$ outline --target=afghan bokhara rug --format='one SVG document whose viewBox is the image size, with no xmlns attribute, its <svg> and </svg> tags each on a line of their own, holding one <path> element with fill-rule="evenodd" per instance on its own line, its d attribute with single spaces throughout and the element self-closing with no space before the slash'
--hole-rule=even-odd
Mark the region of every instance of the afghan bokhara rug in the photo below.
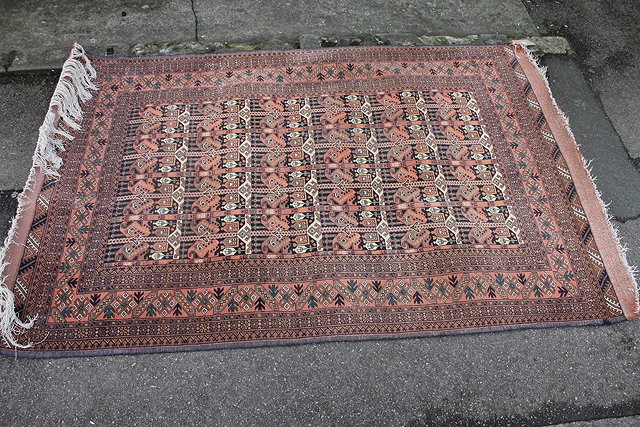
<svg viewBox="0 0 640 427">
<path fill-rule="evenodd" d="M 521 45 L 395 48 L 353 48 L 149 58 L 106 58 L 88 55 L 76 44 L 65 66 L 39 139 L 30 180 L 20 202 L 19 219 L 12 231 L 6 255 L 3 325 L 7 353 L 56 356 L 198 349 L 233 346 L 384 337 L 399 337 L 523 327 L 606 323 L 638 316 L 636 286 L 571 133 L 553 100 L 540 69 Z"/>
</svg>

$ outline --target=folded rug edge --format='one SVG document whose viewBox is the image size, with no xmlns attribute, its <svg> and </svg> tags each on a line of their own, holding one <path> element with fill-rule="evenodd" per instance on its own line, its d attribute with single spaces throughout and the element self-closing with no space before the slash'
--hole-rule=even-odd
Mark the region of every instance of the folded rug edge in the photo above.
<svg viewBox="0 0 640 427">
<path fill-rule="evenodd" d="M 83 116 L 82 104 L 92 98 L 91 90 L 99 89 L 94 83 L 96 72 L 81 45 L 74 43 L 67 59 L 63 65 L 60 77 L 53 94 L 43 123 L 39 129 L 39 135 L 33 157 L 32 167 L 23 190 L 18 197 L 18 205 L 16 214 L 12 219 L 8 234 L 0 250 L 0 332 L 5 345 L 16 348 L 29 348 L 35 344 L 31 342 L 24 344 L 18 343 L 17 337 L 33 326 L 36 316 L 23 322 L 16 313 L 14 304 L 13 283 L 29 229 L 27 217 L 33 217 L 35 202 L 40 187 L 45 176 L 59 178 L 58 170 L 63 164 L 58 152 L 64 150 L 65 144 L 74 138 L 67 130 L 80 130 Z"/>
<path fill-rule="evenodd" d="M 585 203 L 583 205 L 597 245 L 619 300 L 620 308 L 627 320 L 640 317 L 639 285 L 636 279 L 637 267 L 630 265 L 626 256 L 627 248 L 623 243 L 618 230 L 615 226 L 596 184 L 596 178 L 592 175 L 590 166 L 579 149 L 579 145 L 570 127 L 568 118 L 554 98 L 546 76 L 546 67 L 542 66 L 529 49 L 522 42 L 514 41 L 512 45 L 516 56 L 526 75 L 555 136 L 561 151 L 567 162 L 574 180 L 578 193 Z M 616 303 L 607 299 L 608 304 Z"/>
</svg>

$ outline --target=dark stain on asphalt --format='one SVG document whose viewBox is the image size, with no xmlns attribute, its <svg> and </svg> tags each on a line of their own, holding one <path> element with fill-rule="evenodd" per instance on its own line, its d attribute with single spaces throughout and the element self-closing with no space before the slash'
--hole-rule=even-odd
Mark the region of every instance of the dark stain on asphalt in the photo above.
<svg viewBox="0 0 640 427">
<path fill-rule="evenodd" d="M 18 53 L 16 50 L 12 50 L 11 52 L 5 53 L 0 56 L 0 65 L 4 68 L 5 72 L 8 72 L 11 66 L 17 57 Z"/>
<path fill-rule="evenodd" d="M 11 221 L 10 219 L 14 216 L 17 208 L 17 198 L 13 196 L 18 192 L 8 190 L 10 191 L 0 191 L 0 219 L 4 219 L 0 223 L 0 246 L 5 239 L 7 234 L 10 227 Z"/>
</svg>

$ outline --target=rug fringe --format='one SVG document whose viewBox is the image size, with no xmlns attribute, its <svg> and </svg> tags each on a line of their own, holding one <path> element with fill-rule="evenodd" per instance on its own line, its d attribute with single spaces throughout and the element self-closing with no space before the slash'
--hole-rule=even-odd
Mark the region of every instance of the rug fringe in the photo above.
<svg viewBox="0 0 640 427">
<path fill-rule="evenodd" d="M 586 161 L 581 150 L 578 150 L 580 154 L 580 158 L 586 171 L 593 185 L 599 203 L 603 213 L 607 219 L 610 232 L 614 236 L 620 256 L 621 261 L 631 276 L 633 287 L 628 290 L 634 291 L 636 302 L 636 311 L 640 305 L 640 288 L 637 280 L 638 268 L 628 263 L 627 254 L 628 248 L 621 238 L 618 228 L 613 222 L 614 218 L 608 211 L 608 205 L 603 201 L 602 194 L 596 185 L 597 177 L 593 175 L 591 164 L 592 160 Z M 519 40 L 513 40 L 512 45 L 521 47 L 530 61 L 541 74 L 552 102 L 558 115 L 562 118 L 566 131 L 579 149 L 580 145 L 577 141 L 571 129 L 568 118 L 557 103 L 551 91 L 547 76 L 547 67 L 541 65 L 538 57 L 535 56 L 527 46 L 527 43 Z"/>
<path fill-rule="evenodd" d="M 28 197 L 35 184 L 37 171 L 49 177 L 58 178 L 60 175 L 58 171 L 63 162 L 58 152 L 64 150 L 66 142 L 71 141 L 74 137 L 69 133 L 73 130 L 79 130 L 83 115 L 81 104 L 92 98 L 91 90 L 98 89 L 93 81 L 96 77 L 96 72 L 85 53 L 84 48 L 75 42 L 69 56 L 62 67 L 62 71 L 43 123 L 39 130 L 39 135 L 33 158 L 33 165 L 24 188 L 18 198 L 17 214 L 12 219 L 10 229 L 2 247 L 0 247 L 0 331 L 3 341 L 8 347 L 19 348 L 28 348 L 34 345 L 33 341 L 22 345 L 18 341 L 18 337 L 32 327 L 37 317 L 29 317 L 26 322 L 21 321 L 15 312 L 13 291 L 8 288 L 7 277 L 5 270 L 8 265 L 6 257 L 10 246 L 19 244 L 15 239 L 18 229 L 18 223 L 28 205 L 36 202 Z"/>
<path fill-rule="evenodd" d="M 39 167 L 44 174 L 53 177 L 59 177 L 58 170 L 63 162 L 57 152 L 64 150 L 65 142 L 61 137 L 69 141 L 74 139 L 69 130 L 79 130 L 83 114 L 80 103 L 89 100 L 92 96 L 89 90 L 98 90 L 97 86 L 93 82 L 96 76 L 96 72 L 87 57 L 82 47 L 75 43 L 68 58 L 63 66 L 60 78 L 50 103 L 48 111 L 43 124 L 40 128 L 36 151 L 34 157 L 34 165 Z"/>
</svg>

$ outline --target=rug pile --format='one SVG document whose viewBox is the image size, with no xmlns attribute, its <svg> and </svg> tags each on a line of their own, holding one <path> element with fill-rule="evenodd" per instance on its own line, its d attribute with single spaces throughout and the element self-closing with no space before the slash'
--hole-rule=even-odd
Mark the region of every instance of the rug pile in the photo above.
<svg viewBox="0 0 640 427">
<path fill-rule="evenodd" d="M 109 354 L 384 337 L 398 337 L 523 327 L 605 323 L 639 316 L 635 283 L 564 117 L 555 106 L 542 73 L 524 47 L 517 45 L 491 46 L 355 48 L 148 58 L 107 58 L 88 55 L 76 44 L 66 63 L 38 141 L 34 166 L 5 249 L 1 323 L 6 353 L 39 356 Z"/>
</svg>

